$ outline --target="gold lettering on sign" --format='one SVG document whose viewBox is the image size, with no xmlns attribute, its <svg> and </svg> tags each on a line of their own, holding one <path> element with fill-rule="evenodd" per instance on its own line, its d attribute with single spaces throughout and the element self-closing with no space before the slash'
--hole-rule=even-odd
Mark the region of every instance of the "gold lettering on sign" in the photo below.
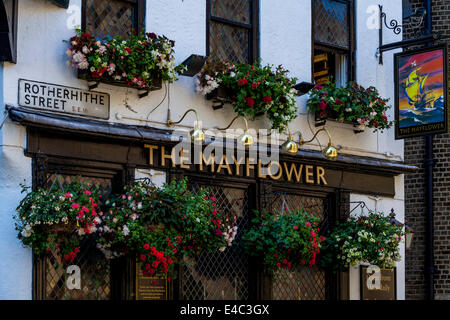
<svg viewBox="0 0 450 320">
<path fill-rule="evenodd" d="M 262 162 L 260 158 L 258 161 L 258 178 L 266 178 L 266 175 L 262 174 L 261 170 L 262 168 Z"/>
<path fill-rule="evenodd" d="M 189 154 L 189 150 L 183 149 L 181 149 L 180 152 L 180 167 L 184 169 L 190 169 L 190 165 L 185 163 L 185 161 L 189 161 L 191 159 L 188 157 L 183 156 L 186 154 L 187 155 Z"/>
<path fill-rule="evenodd" d="M 253 158 L 247 158 L 246 167 L 246 174 L 249 178 L 250 174 L 250 170 L 253 169 L 254 169 L 254 165 L 250 163 L 254 163 L 255 161 L 255 159 Z"/>
<path fill-rule="evenodd" d="M 325 169 L 322 167 L 318 166 L 317 169 L 317 184 L 320 185 L 322 181 L 323 185 L 327 185 L 328 184 L 325 178 Z"/>
<path fill-rule="evenodd" d="M 314 170 L 313 166 L 309 165 L 308 164 L 305 168 L 306 173 L 305 176 L 305 182 L 310 184 L 314 184 L 314 180 L 313 177 L 314 175 L 313 168 Z"/>
<path fill-rule="evenodd" d="M 299 165 L 299 169 L 297 169 L 297 166 L 293 163 L 291 163 L 291 167 L 289 171 L 288 166 L 288 165 L 285 161 L 283 164 L 285 170 L 286 176 L 288 181 L 292 181 L 292 175 L 294 172 L 297 183 L 298 182 L 300 182 L 303 169 L 303 165 Z"/>
<path fill-rule="evenodd" d="M 263 165 L 262 160 L 249 157 L 240 157 L 238 160 L 234 154 L 232 160 L 225 155 L 222 156 L 216 169 L 215 153 L 210 153 L 207 159 L 204 152 L 200 152 L 194 156 L 198 163 L 199 169 L 203 171 L 204 166 L 210 166 L 212 174 L 215 172 L 230 175 L 240 176 L 241 172 L 241 166 L 245 166 L 245 170 L 244 175 L 248 177 L 256 177 L 262 179 L 269 177 L 274 180 L 286 179 L 284 181 L 322 185 L 328 185 L 326 177 L 326 170 L 323 166 L 306 165 L 293 163 L 273 161 L 267 166 Z M 143 148 L 148 149 L 149 165 L 156 166 L 155 159 L 160 156 L 161 167 L 171 166 L 165 162 L 169 159 L 172 167 L 178 166 L 183 169 L 189 170 L 192 168 L 191 163 L 191 153 L 189 149 L 181 149 L 179 152 L 179 162 L 174 155 L 176 148 L 171 149 L 171 154 L 166 154 L 166 147 L 153 145 L 145 144 Z M 231 169 L 233 164 L 236 170 Z"/>
<path fill-rule="evenodd" d="M 282 168 L 279 162 L 274 161 L 270 163 L 269 166 L 268 171 L 269 169 L 269 175 L 272 179 L 277 180 L 279 180 L 282 176 Z M 278 169 L 276 172 L 276 174 L 273 173 L 272 169 L 275 164 Z"/>
<path fill-rule="evenodd" d="M 203 170 L 203 164 L 211 166 L 211 172 L 215 173 L 215 165 L 214 158 L 214 154 L 211 153 L 208 159 L 209 160 L 206 160 L 204 155 L 202 152 L 202 155 L 200 163 L 200 170 Z"/>
<path fill-rule="evenodd" d="M 222 159 L 217 169 L 217 173 L 220 173 L 222 169 L 227 169 L 229 175 L 232 175 L 232 171 L 229 165 L 228 160 L 226 155 L 223 155 Z"/>
<path fill-rule="evenodd" d="M 161 148 L 161 164 L 164 168 L 165 166 L 165 160 L 167 159 L 171 160 L 172 164 L 172 167 L 175 167 L 175 163 L 173 155 L 173 151 L 172 150 L 170 155 L 167 155 L 165 152 L 165 148 L 163 145 Z"/>
<path fill-rule="evenodd" d="M 242 163 L 244 160 L 244 159 L 242 156 L 238 161 L 234 155 L 233 158 L 236 169 L 235 171 L 235 175 L 237 175 L 237 177 L 240 173 L 240 167 Z"/>
<path fill-rule="evenodd" d="M 149 161 L 150 165 L 154 165 L 154 152 L 152 151 L 157 150 L 158 150 L 158 146 L 151 145 L 147 145 L 147 144 L 143 146 L 148 149 L 149 149 Z"/>
</svg>

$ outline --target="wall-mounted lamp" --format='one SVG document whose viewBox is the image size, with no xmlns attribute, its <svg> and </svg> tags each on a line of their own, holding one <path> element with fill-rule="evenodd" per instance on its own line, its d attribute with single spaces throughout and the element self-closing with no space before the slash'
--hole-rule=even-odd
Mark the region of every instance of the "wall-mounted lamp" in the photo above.
<svg viewBox="0 0 450 320">
<path fill-rule="evenodd" d="M 314 88 L 315 84 L 314 83 L 306 82 L 302 82 L 297 84 L 293 87 L 298 91 L 298 96 L 301 96 L 307 93 L 313 88 Z"/>
<path fill-rule="evenodd" d="M 291 132 L 289 128 L 290 127 L 287 127 L 289 134 L 288 140 L 281 145 L 282 149 L 292 154 L 296 154 L 298 151 L 298 145 L 294 140 Z"/>
<path fill-rule="evenodd" d="M 244 134 L 239 137 L 238 139 L 240 143 L 246 147 L 253 145 L 254 141 L 254 140 L 253 136 L 249 133 L 248 123 L 247 119 L 243 116 L 239 116 L 239 115 L 233 119 L 227 127 L 223 128 L 217 128 L 217 130 L 221 130 L 221 131 L 229 129 L 236 119 L 241 118 L 245 121 L 245 129 Z"/>
<path fill-rule="evenodd" d="M 179 121 L 173 122 L 175 121 L 170 120 L 166 121 L 168 126 L 172 126 L 178 124 L 183 121 L 183 120 L 188 113 L 191 112 L 195 113 L 196 117 L 197 120 L 193 130 L 190 131 L 190 135 L 192 140 L 195 144 L 202 144 L 205 140 L 205 134 L 203 130 L 202 129 L 200 121 L 197 112 L 193 109 L 188 109 L 184 114 Z"/>
<path fill-rule="evenodd" d="M 321 131 L 322 131 L 326 132 L 329 138 L 329 142 L 327 146 L 322 150 L 322 154 L 329 160 L 336 160 L 338 155 L 338 153 L 337 149 L 333 145 L 331 136 L 329 132 L 326 128 L 322 128 L 316 132 L 312 139 L 306 141 L 302 138 L 300 138 L 299 145 L 300 146 L 312 142 Z"/>
</svg>

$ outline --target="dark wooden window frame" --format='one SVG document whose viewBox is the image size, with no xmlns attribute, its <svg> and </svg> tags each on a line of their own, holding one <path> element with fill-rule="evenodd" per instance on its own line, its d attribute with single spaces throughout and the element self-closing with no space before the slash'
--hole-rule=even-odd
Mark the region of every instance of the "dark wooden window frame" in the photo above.
<svg viewBox="0 0 450 320">
<path fill-rule="evenodd" d="M 136 4 L 136 11 L 135 15 L 136 23 L 136 32 L 138 33 L 145 32 L 145 21 L 146 5 L 146 1 L 144 0 L 110 0 L 113 1 L 118 1 L 125 2 L 133 4 Z M 82 0 L 82 22 L 81 27 L 83 31 L 85 31 L 87 26 L 87 0 Z"/>
<path fill-rule="evenodd" d="M 35 155 L 32 160 L 32 168 L 33 178 L 32 187 L 34 191 L 44 182 L 46 173 L 71 174 L 78 174 L 86 176 L 102 178 L 110 176 L 114 173 L 114 179 L 117 184 L 124 185 L 134 179 L 134 169 L 131 168 L 127 169 L 120 165 L 73 159 L 54 157 L 49 157 L 42 155 Z M 133 279 L 135 264 L 132 258 L 111 260 L 111 300 L 129 300 L 134 298 L 134 283 Z M 33 300 L 41 300 L 45 299 L 45 287 L 46 282 L 45 267 L 45 260 L 39 259 L 33 255 L 32 292 Z M 121 191 L 116 189 L 115 192 Z"/>
<path fill-rule="evenodd" d="M 207 56 L 210 56 L 210 22 L 212 21 L 235 27 L 244 28 L 250 31 L 249 42 L 249 51 L 248 53 L 249 61 L 246 61 L 251 64 L 258 60 L 260 55 L 259 38 L 259 0 L 250 0 L 251 10 L 250 8 L 251 16 L 251 24 L 248 24 L 231 20 L 225 18 L 217 17 L 211 14 L 211 0 L 206 0 L 206 52 Z"/>
<path fill-rule="evenodd" d="M 311 0 L 311 6 L 312 28 L 311 37 L 312 41 L 311 72 L 311 78 L 314 83 L 314 54 L 316 46 L 320 50 L 342 54 L 348 54 L 347 81 L 356 81 L 355 49 L 356 51 L 356 37 L 355 10 L 355 0 L 331 0 L 337 2 L 344 3 L 348 4 L 349 30 L 349 49 L 324 43 L 319 42 L 315 40 L 315 34 L 314 30 L 315 20 L 315 0 Z"/>
<path fill-rule="evenodd" d="M 17 61 L 17 39 L 18 17 L 18 0 L 9 0 L 6 4 L 4 0 L 0 4 L 0 61 L 6 61 L 14 63 L 18 62 Z"/>
</svg>

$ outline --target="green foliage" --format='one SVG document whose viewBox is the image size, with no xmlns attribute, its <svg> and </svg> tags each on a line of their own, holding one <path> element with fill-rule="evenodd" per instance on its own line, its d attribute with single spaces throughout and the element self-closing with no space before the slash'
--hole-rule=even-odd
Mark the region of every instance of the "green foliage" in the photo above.
<svg viewBox="0 0 450 320">
<path fill-rule="evenodd" d="M 382 213 L 370 212 L 369 216 L 355 217 L 350 217 L 347 221 L 339 223 L 326 240 L 321 258 L 321 263 L 336 268 L 346 268 L 350 265 L 355 265 L 359 263 L 368 263 L 372 265 L 376 265 L 381 268 L 391 268 L 395 266 L 395 262 L 400 260 L 399 244 L 405 234 L 403 231 L 403 226 L 392 223 L 391 219 L 395 217 L 394 215 L 386 216 Z"/>
<path fill-rule="evenodd" d="M 126 187 L 123 194 L 115 197 L 111 201 L 109 210 L 104 217 L 104 226 L 102 226 L 98 246 L 105 254 L 106 258 L 114 258 L 128 253 L 137 254 L 142 264 L 144 272 L 151 275 L 158 273 L 172 273 L 174 263 L 181 263 L 184 255 L 196 255 L 203 252 L 213 252 L 227 246 L 227 231 L 230 224 L 225 215 L 216 209 L 216 199 L 208 196 L 208 190 L 203 189 L 198 192 L 193 192 L 188 189 L 187 180 L 178 181 L 174 180 L 160 188 L 146 182 L 141 181 L 131 186 Z"/>
<path fill-rule="evenodd" d="M 70 59 L 69 64 L 88 74 L 87 78 L 95 80 L 119 81 L 127 83 L 130 86 L 140 88 L 150 88 L 154 79 L 160 78 L 164 81 L 172 82 L 177 80 L 176 72 L 180 72 L 185 66 L 180 65 L 176 67 L 173 53 L 174 41 L 170 40 L 163 36 L 158 36 L 154 33 L 140 34 L 133 33 L 126 41 L 118 36 L 112 39 L 105 38 L 101 41 L 95 39 L 91 34 L 82 32 L 78 28 L 77 35 L 70 39 L 70 43 L 71 47 L 66 52 Z"/>
<path fill-rule="evenodd" d="M 319 235 L 319 229 L 318 227 L 319 219 L 302 210 L 298 210 L 294 212 L 276 215 L 256 213 L 256 217 L 252 221 L 252 228 L 247 231 L 243 237 L 243 241 L 245 250 L 249 255 L 261 258 L 264 264 L 268 270 L 276 270 L 282 268 L 292 269 L 300 266 L 309 265 L 311 268 L 316 262 L 316 255 L 320 252 L 321 244 L 325 239 Z"/>
<path fill-rule="evenodd" d="M 72 262 L 79 251 L 80 241 L 89 234 L 96 232 L 98 226 L 101 222 L 100 218 L 102 214 L 98 205 L 101 196 L 97 188 L 77 181 L 73 181 L 61 188 L 57 183 L 50 188 L 39 188 L 33 193 L 29 187 L 22 185 L 22 193 L 27 193 L 16 209 L 16 229 L 19 233 L 18 236 L 24 245 L 31 247 L 38 256 L 52 250 L 61 254 L 66 262 Z"/>
<path fill-rule="evenodd" d="M 310 97 L 307 103 L 308 109 L 314 112 L 318 112 L 321 117 L 335 119 L 340 122 L 345 121 L 367 126 L 374 129 L 374 131 L 388 129 L 393 125 L 393 121 L 389 121 L 386 115 L 386 111 L 391 107 L 386 104 L 390 100 L 381 98 L 377 89 L 372 86 L 366 89 L 353 82 L 347 83 L 345 87 L 336 87 L 335 81 L 328 81 L 325 86 L 316 85 L 310 92 Z"/>
<path fill-rule="evenodd" d="M 221 62 L 207 62 L 197 78 L 197 92 L 203 94 L 207 94 L 218 87 L 223 86 L 228 92 L 233 103 L 234 111 L 241 116 L 246 116 L 252 119 L 264 114 L 268 117 L 272 124 L 272 128 L 283 131 L 286 124 L 293 120 L 297 117 L 297 107 L 295 99 L 296 90 L 292 87 L 296 84 L 296 78 L 288 78 L 289 71 L 284 69 L 281 65 L 274 69 L 272 65 L 262 66 L 257 62 L 253 65 L 245 64 L 233 64 Z"/>
</svg>

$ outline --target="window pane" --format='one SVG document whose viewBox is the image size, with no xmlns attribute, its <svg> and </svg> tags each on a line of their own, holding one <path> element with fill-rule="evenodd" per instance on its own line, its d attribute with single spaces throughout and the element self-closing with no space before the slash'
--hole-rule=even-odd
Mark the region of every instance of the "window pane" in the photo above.
<svg viewBox="0 0 450 320">
<path fill-rule="evenodd" d="M 94 235 L 82 241 L 80 249 L 81 254 L 77 256 L 72 264 L 76 265 L 80 268 L 81 282 L 81 289 L 77 289 L 69 290 L 66 284 L 68 274 L 67 273 L 60 255 L 53 251 L 44 258 L 45 286 L 45 294 L 44 299 L 53 300 L 107 300 L 111 299 L 111 276 L 110 263 L 96 247 Z M 72 175 L 64 175 L 48 174 L 46 186 L 49 187 L 54 183 L 64 185 L 69 183 L 74 180 L 99 186 L 105 199 L 111 193 L 112 187 L 112 183 L 111 179 L 105 178 L 83 177 Z M 58 181 L 54 181 L 58 178 Z"/>
<path fill-rule="evenodd" d="M 326 300 L 326 276 L 325 272 L 316 266 L 311 267 L 301 267 L 290 271 L 286 269 L 282 269 L 274 273 L 272 283 L 272 300 Z M 303 208 L 309 213 L 321 219 L 321 223 L 326 219 L 327 215 L 325 203 L 323 198 L 309 197 L 293 194 L 275 193 L 272 204 L 272 212 L 291 212 Z"/>
<path fill-rule="evenodd" d="M 211 14 L 214 16 L 231 20 L 244 23 L 250 24 L 250 0 L 211 0 Z"/>
<path fill-rule="evenodd" d="M 348 4 L 346 3 L 334 0 L 314 0 L 314 36 L 316 41 L 345 48 L 349 48 L 349 25 Z"/>
<path fill-rule="evenodd" d="M 239 63 L 249 63 L 249 30 L 242 28 L 230 26 L 212 21 L 210 23 L 210 56 L 215 60 L 220 60 Z"/>
<path fill-rule="evenodd" d="M 205 186 L 210 189 L 211 193 L 217 200 L 218 209 L 224 211 L 231 217 L 235 216 L 237 219 L 238 233 L 234 241 L 232 246 L 227 248 L 224 252 L 218 252 L 211 254 L 202 254 L 198 257 L 192 258 L 185 258 L 185 265 L 183 266 L 182 285 L 182 298 L 186 300 L 245 300 L 249 298 L 248 277 L 248 261 L 247 256 L 243 253 L 239 243 L 242 235 L 248 224 L 248 193 L 246 189 L 230 188 L 214 186 Z M 196 184 L 192 186 L 193 190 L 198 190 L 200 186 Z"/>
<path fill-rule="evenodd" d="M 125 38 L 130 35 L 132 29 L 137 29 L 137 25 L 135 17 L 136 15 L 136 5 L 128 2 L 115 0 L 86 0 L 86 28 L 88 32 L 94 35 L 99 39 L 109 36 L 112 37 L 119 35 Z"/>
</svg>

